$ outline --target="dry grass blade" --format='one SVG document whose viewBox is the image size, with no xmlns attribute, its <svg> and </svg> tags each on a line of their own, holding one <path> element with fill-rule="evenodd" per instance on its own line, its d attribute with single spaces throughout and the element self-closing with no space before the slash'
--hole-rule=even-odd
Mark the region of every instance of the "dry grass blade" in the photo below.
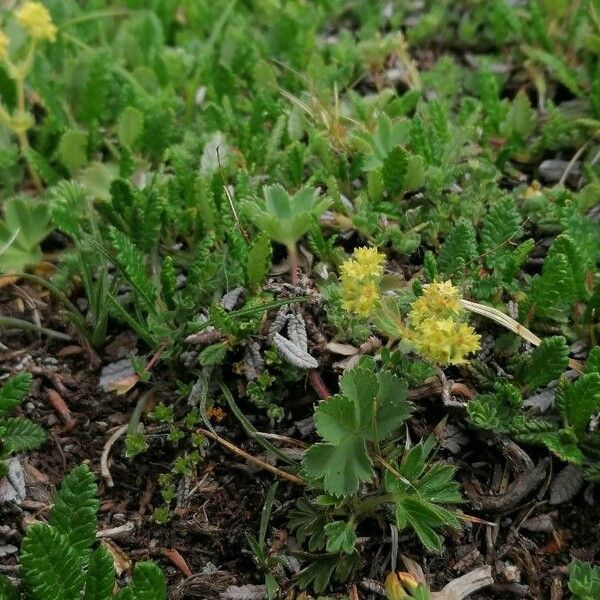
<svg viewBox="0 0 600 600">
<path fill-rule="evenodd" d="M 234 453 L 255 465 L 270 472 L 279 477 L 297 485 L 304 486 L 305 482 L 300 478 L 284 470 L 278 468 L 246 452 L 229 441 L 203 428 L 198 428 L 197 432 L 217 442 Z"/>
<path fill-rule="evenodd" d="M 461 303 L 463 307 L 472 312 L 479 315 L 484 316 L 492 320 L 521 337 L 535 346 L 540 346 L 542 339 L 512 318 L 499 310 L 488 306 L 462 299 Z M 583 373 L 584 367 L 582 363 L 570 358 L 569 363 L 570 367 L 580 373 Z"/>
</svg>

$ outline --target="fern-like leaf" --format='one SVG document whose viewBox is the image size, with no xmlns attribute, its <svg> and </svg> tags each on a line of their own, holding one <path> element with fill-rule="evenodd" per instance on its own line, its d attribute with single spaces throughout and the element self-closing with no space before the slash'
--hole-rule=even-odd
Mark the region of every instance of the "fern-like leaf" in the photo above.
<svg viewBox="0 0 600 600">
<path fill-rule="evenodd" d="M 477 247 L 475 231 L 473 226 L 467 219 L 460 219 L 454 226 L 448 235 L 443 244 L 438 257 L 438 270 L 445 276 L 450 276 L 461 268 L 467 263 L 477 256 Z"/>
<path fill-rule="evenodd" d="M 560 336 L 553 336 L 542 340 L 541 344 L 532 352 L 530 362 L 528 366 L 526 378 L 528 386 L 533 390 L 554 380 L 559 378 L 566 368 L 568 364 L 568 359 L 569 349 L 564 338 Z"/>
<path fill-rule="evenodd" d="M 583 255 L 580 249 L 580 241 L 576 242 L 570 235 L 564 234 L 560 234 L 555 240 L 549 250 L 548 254 L 548 258 L 558 254 L 564 255 L 568 263 L 568 272 L 570 280 L 564 291 L 569 293 L 569 298 L 571 302 L 578 299 L 585 300 L 588 294 L 586 283 L 587 275 L 587 266 Z"/>
<path fill-rule="evenodd" d="M 491 207 L 483 223 L 480 236 L 481 238 L 481 253 L 485 255 L 485 262 L 488 267 L 494 268 L 506 261 L 507 257 L 511 252 L 511 246 L 507 242 L 518 237 L 519 230 L 522 220 L 515 203 L 514 199 L 510 197 L 505 197 Z"/>
<path fill-rule="evenodd" d="M 402 191 L 407 173 L 408 165 L 408 154 L 401 146 L 395 146 L 383 161 L 382 172 L 383 181 L 388 191 L 392 195 L 397 195 Z"/>
<path fill-rule="evenodd" d="M 572 383 L 565 380 L 561 381 L 556 394 L 556 406 L 578 436 L 584 434 L 593 416 L 600 412 L 600 373 L 587 373 L 582 375 Z"/>
<path fill-rule="evenodd" d="M 161 283 L 161 288 L 162 296 L 168 308 L 172 310 L 176 307 L 175 299 L 177 292 L 177 278 L 173 258 L 167 255 L 163 260 L 160 273 Z"/>
<path fill-rule="evenodd" d="M 520 308 L 523 319 L 529 320 L 534 316 L 560 319 L 568 306 L 570 297 L 569 282 L 571 278 L 568 269 L 568 260 L 563 254 L 557 253 L 545 259 L 542 269 L 542 273 L 533 279 L 530 292 L 526 301 Z"/>
<path fill-rule="evenodd" d="M 46 437 L 45 431 L 42 427 L 26 418 L 20 417 L 16 417 L 5 420 L 3 426 L 3 432 L 4 452 L 15 453 L 38 448 L 44 441 Z"/>
<path fill-rule="evenodd" d="M 73 548 L 80 554 L 85 553 L 90 549 L 95 539 L 97 512 L 99 505 L 96 495 L 97 488 L 92 473 L 87 466 L 81 465 L 70 472 L 63 481 L 56 497 L 54 506 L 50 516 L 49 522 L 57 531 L 61 533 Z"/>
<path fill-rule="evenodd" d="M 137 297 L 143 306 L 150 312 L 154 312 L 155 308 L 156 292 L 154 285 L 146 273 L 143 256 L 127 236 L 117 229 L 112 226 L 109 230 L 110 238 L 116 254 L 116 261 L 117 265 L 134 289 Z"/>
<path fill-rule="evenodd" d="M 270 239 L 265 233 L 261 233 L 254 241 L 248 253 L 246 265 L 246 274 L 248 286 L 252 289 L 257 289 L 262 285 L 269 271 L 271 264 L 271 259 L 272 251 Z"/>
<path fill-rule="evenodd" d="M 29 592 L 29 600 L 81 600 L 81 592 L 85 578 L 80 555 L 71 545 L 67 536 L 62 534 L 55 528 L 48 525 L 35 523 L 29 527 L 21 548 L 22 577 Z"/>
<path fill-rule="evenodd" d="M 132 580 L 130 585 L 122 590 L 117 596 L 115 600 L 166 600 L 167 596 L 166 582 L 162 571 L 156 564 L 150 561 L 137 563 L 135 567 Z"/>
<path fill-rule="evenodd" d="M 0 417 L 4 416 L 21 404 L 29 392 L 32 381 L 32 377 L 30 373 L 21 373 L 9 379 L 0 388 Z"/>
<path fill-rule="evenodd" d="M 103 546 L 99 546 L 91 555 L 85 579 L 85 592 L 82 600 L 111 600 L 113 597 L 113 591 L 115 583 L 115 569 L 113 560 L 111 556 Z"/>
</svg>

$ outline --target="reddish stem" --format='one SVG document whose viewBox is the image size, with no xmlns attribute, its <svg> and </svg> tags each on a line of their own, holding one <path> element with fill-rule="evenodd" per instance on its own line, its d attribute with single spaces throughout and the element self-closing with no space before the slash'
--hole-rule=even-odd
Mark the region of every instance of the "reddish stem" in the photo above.
<svg viewBox="0 0 600 600">
<path fill-rule="evenodd" d="M 313 369 L 309 373 L 309 379 L 314 389 L 321 400 L 326 400 L 331 397 L 331 393 L 322 379 L 320 375 L 317 371 Z"/>
</svg>

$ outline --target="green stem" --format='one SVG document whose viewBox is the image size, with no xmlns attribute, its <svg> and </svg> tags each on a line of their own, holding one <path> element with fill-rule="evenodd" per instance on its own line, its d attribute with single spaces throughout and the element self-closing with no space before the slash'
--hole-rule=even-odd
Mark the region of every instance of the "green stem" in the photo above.
<svg viewBox="0 0 600 600">
<path fill-rule="evenodd" d="M 90 21 L 116 17 L 124 17 L 130 14 L 127 9 L 108 9 L 110 10 L 97 11 L 75 17 L 62 23 L 60 26 L 61 30 L 68 27 Z"/>
<path fill-rule="evenodd" d="M 9 327 L 39 332 L 53 338 L 65 341 L 72 341 L 73 338 L 70 335 L 47 328 L 25 320 L 4 316 L 0 316 L 0 327 Z"/>
<path fill-rule="evenodd" d="M 357 501 L 355 504 L 353 513 L 355 520 L 359 520 L 362 515 L 371 513 L 383 506 L 383 505 L 388 504 L 393 502 L 394 498 L 393 494 L 388 494 L 390 493 L 367 497 Z"/>
<path fill-rule="evenodd" d="M 20 66 L 16 69 L 18 76 L 14 78 L 17 95 L 17 110 L 20 115 L 24 115 L 26 110 L 25 99 L 25 77 L 30 71 L 33 60 L 35 49 L 35 40 L 32 40 L 26 56 Z M 17 131 L 16 133 L 21 151 L 25 159 L 30 176 L 38 192 L 43 191 L 43 185 L 28 156 L 29 143 L 26 131 Z"/>
</svg>

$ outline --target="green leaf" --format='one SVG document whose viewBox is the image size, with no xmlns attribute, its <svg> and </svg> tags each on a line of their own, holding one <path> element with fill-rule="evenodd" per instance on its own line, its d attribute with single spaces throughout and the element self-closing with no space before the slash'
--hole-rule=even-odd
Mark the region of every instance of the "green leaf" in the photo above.
<svg viewBox="0 0 600 600">
<path fill-rule="evenodd" d="M 490 268 L 494 268 L 502 264 L 512 252 L 512 246 L 510 242 L 520 238 L 522 220 L 513 197 L 504 197 L 498 202 L 493 204 L 489 210 L 483 222 L 480 234 L 481 244 L 481 254 L 485 256 L 486 265 Z"/>
<path fill-rule="evenodd" d="M 4 221 L 0 221 L 0 273 L 11 273 L 23 271 L 28 267 L 39 263 L 42 259 L 42 253 L 39 244 L 51 232 L 48 207 L 46 203 L 38 202 L 22 197 L 15 197 L 6 201 L 3 206 L 4 210 Z"/>
<path fill-rule="evenodd" d="M 575 432 L 577 436 L 585 433 L 593 416 L 600 412 L 600 374 L 596 372 L 580 375 L 579 378 L 572 382 L 562 380 L 557 390 L 556 401 L 557 406 Z"/>
<path fill-rule="evenodd" d="M 600 597 L 600 566 L 596 566 L 576 559 L 571 564 L 569 570 L 569 578 L 568 585 L 569 589 L 574 595 L 574 600 L 594 600 Z"/>
<path fill-rule="evenodd" d="M 396 519 L 397 525 L 400 530 L 405 529 L 408 524 L 412 527 L 422 544 L 430 551 L 439 551 L 441 548 L 441 540 L 430 523 L 437 525 L 442 524 L 435 517 L 435 513 L 431 512 L 425 505 L 413 498 L 406 498 L 396 504 Z"/>
<path fill-rule="evenodd" d="M 469 419 L 473 424 L 479 427 L 492 430 L 498 433 L 505 432 L 509 432 L 513 427 L 515 418 L 520 415 L 523 401 L 522 397 L 518 389 L 511 384 L 507 383 L 496 384 L 494 392 L 487 394 L 480 394 L 468 402 L 467 409 Z"/>
<path fill-rule="evenodd" d="M 534 118 L 535 114 L 532 108 L 527 94 L 521 89 L 515 97 L 511 104 L 501 128 L 501 130 L 508 138 L 515 136 L 524 142 L 532 132 L 535 124 Z"/>
<path fill-rule="evenodd" d="M 72 547 L 80 554 L 84 554 L 89 551 L 95 539 L 99 503 L 96 497 L 97 488 L 92 473 L 86 465 L 82 465 L 72 470 L 64 479 L 58 492 L 55 501 L 50 517 L 49 522 L 58 532 L 62 533 Z"/>
<path fill-rule="evenodd" d="M 46 157 L 38 152 L 31 146 L 23 149 L 23 154 L 34 172 L 46 183 L 49 185 L 53 185 L 59 181 L 60 177 L 56 171 L 52 167 Z"/>
<path fill-rule="evenodd" d="M 354 551 L 356 539 L 355 529 L 353 523 L 342 521 L 335 521 L 326 525 L 324 529 L 327 540 L 326 548 L 329 553 L 342 553 L 350 554 Z"/>
<path fill-rule="evenodd" d="M 568 67 L 559 55 L 550 53 L 538 48 L 534 48 L 523 44 L 522 49 L 529 58 L 545 67 L 548 72 L 559 82 L 563 85 L 576 96 L 582 96 L 584 95 L 579 84 L 577 72 Z"/>
<path fill-rule="evenodd" d="M 301 545 L 307 542 L 309 552 L 316 552 L 322 550 L 325 546 L 325 528 L 327 521 L 327 515 L 321 506 L 311 502 L 301 497 L 297 502 L 295 508 L 290 511 L 289 518 L 289 523 L 290 531 L 295 532 L 296 538 Z"/>
<path fill-rule="evenodd" d="M 167 596 L 167 588 L 165 578 L 161 569 L 153 561 L 145 561 L 136 564 L 134 570 L 132 581 L 128 587 L 123 589 L 117 596 L 115 600 L 166 600 Z"/>
<path fill-rule="evenodd" d="M 394 196 L 400 193 L 403 187 L 408 167 L 408 153 L 399 145 L 392 149 L 383 162 L 382 171 L 383 182 L 390 195 Z"/>
<path fill-rule="evenodd" d="M 561 319 L 570 304 L 571 290 L 569 285 L 571 278 L 567 259 L 561 252 L 547 257 L 543 265 L 541 274 L 533 278 L 529 294 L 525 302 L 520 305 L 520 311 L 524 319 L 528 321 L 534 316 Z"/>
<path fill-rule="evenodd" d="M 446 276 L 451 276 L 464 267 L 467 263 L 475 258 L 478 253 L 475 232 L 473 225 L 467 219 L 460 219 L 454 226 L 444 241 L 438 257 L 438 266 L 440 273 Z"/>
<path fill-rule="evenodd" d="M 565 339 L 561 336 L 554 336 L 552 337 L 544 338 L 538 347 L 533 350 L 527 367 L 526 378 L 526 382 L 530 389 L 534 390 L 560 377 L 568 365 L 569 355 L 569 349 Z"/>
<path fill-rule="evenodd" d="M 100 546 L 91 554 L 85 580 L 85 590 L 83 600 L 111 600 L 113 597 L 113 591 L 115 584 L 115 569 L 113 560 L 110 554 L 103 546 Z"/>
<path fill-rule="evenodd" d="M 87 154 L 87 135 L 84 131 L 77 129 L 68 129 L 61 138 L 58 148 L 58 156 L 60 161 L 68 170 L 71 175 L 77 172 L 86 164 L 88 159 Z"/>
<path fill-rule="evenodd" d="M 328 199 L 317 200 L 315 189 L 306 187 L 298 191 L 294 196 L 290 196 L 280 184 L 263 187 L 264 202 L 253 201 L 244 205 L 244 211 L 246 215 L 256 226 L 273 240 L 290 248 L 309 230 L 315 217 L 319 217 L 331 203 Z"/>
<path fill-rule="evenodd" d="M 117 126 L 118 137 L 121 144 L 124 146 L 131 148 L 142 133 L 144 128 L 144 116 L 141 111 L 132 106 L 126 106 L 118 117 Z"/>
<path fill-rule="evenodd" d="M 549 250 L 547 260 L 551 257 L 561 253 L 567 260 L 568 266 L 568 281 L 564 287 L 565 301 L 573 302 L 578 299 L 584 300 L 588 297 L 587 280 L 588 268 L 593 268 L 593 262 L 588 265 L 585 257 L 581 249 L 583 245 L 579 240 L 575 241 L 570 235 L 563 233 L 556 238 Z"/>
<path fill-rule="evenodd" d="M 323 488 L 329 493 L 335 496 L 341 496 L 353 494 L 357 491 L 360 483 L 370 481 L 374 475 L 371 461 L 367 453 L 364 441 L 359 437 L 352 435 L 349 431 L 348 438 L 336 444 L 316 443 L 306 450 L 303 460 L 303 468 L 308 477 L 315 480 L 322 481 Z M 346 410 L 338 405 L 345 401 L 348 410 L 352 411 L 351 403 L 341 397 L 333 397 L 325 404 L 330 404 L 335 401 L 334 405 L 331 409 L 333 420 L 335 411 Z"/>
<path fill-rule="evenodd" d="M 405 454 L 400 465 L 394 470 L 403 477 L 398 477 L 390 469 L 384 473 L 384 483 L 386 491 L 394 496 L 396 520 L 399 530 L 411 527 L 425 546 L 431 550 L 439 550 L 442 542 L 434 530 L 442 526 L 459 527 L 458 517 L 440 505 L 459 503 L 463 500 L 457 484 L 454 480 L 454 468 L 448 465 L 440 464 L 428 465 L 427 461 L 435 443 L 434 437 L 430 437 L 415 446 Z"/>
<path fill-rule="evenodd" d="M 201 365 L 205 367 L 213 367 L 222 364 L 229 349 L 228 343 L 217 343 L 208 346 L 202 350 L 198 358 Z"/>
<path fill-rule="evenodd" d="M 153 283 L 146 273 L 146 269 L 144 263 L 144 258 L 142 254 L 126 235 L 114 227 L 110 227 L 109 234 L 112 244 L 115 250 L 116 264 L 125 276 L 135 291 L 137 298 L 147 311 L 151 312 L 155 312 L 156 289 Z"/>
<path fill-rule="evenodd" d="M 5 448 L 8 453 L 17 453 L 22 451 L 35 449 L 42 445 L 46 438 L 46 433 L 42 427 L 30 420 L 22 417 L 17 417 L 8 419 L 3 422 L 3 432 L 2 436 Z"/>
<path fill-rule="evenodd" d="M 324 591 L 328 585 L 333 575 L 338 563 L 338 556 L 334 555 L 327 555 L 319 557 L 300 573 L 298 584 L 301 589 L 307 588 L 308 586 L 312 586 L 315 592 L 319 593 Z"/>
<path fill-rule="evenodd" d="M 3 600 L 20 600 L 20 595 L 16 589 L 5 575 L 0 574 L 0 597 Z"/>
<path fill-rule="evenodd" d="M 262 232 L 256 238 L 253 242 L 248 253 L 246 265 L 246 274 L 248 286 L 252 289 L 256 290 L 260 289 L 266 278 L 271 267 L 271 263 L 272 249 L 269 237 L 266 233 Z"/>
<path fill-rule="evenodd" d="M 308 478 L 321 483 L 326 492 L 335 496 L 349 495 L 356 492 L 360 482 L 368 481 L 375 475 L 366 445 L 368 441 L 381 441 L 394 434 L 410 414 L 410 406 L 407 401 L 407 386 L 394 375 L 385 371 L 376 374 L 366 366 L 358 366 L 344 374 L 340 380 L 341 393 L 320 404 L 315 411 L 316 430 L 326 443 L 313 444 L 305 453 L 302 466 Z"/>
<path fill-rule="evenodd" d="M 67 537 L 50 525 L 35 523 L 28 528 L 21 549 L 22 577 L 28 591 L 30 600 L 80 600 L 85 578 L 85 574 L 79 553 L 71 545 Z"/>
<path fill-rule="evenodd" d="M 535 442 L 544 444 L 547 448 L 562 460 L 574 464 L 581 465 L 584 461 L 584 456 L 581 450 L 578 446 L 572 432 L 564 430 L 559 431 L 535 434 L 525 438 L 529 443 Z"/>
<path fill-rule="evenodd" d="M 31 374 L 26 372 L 22 372 L 8 379 L 0 389 L 0 417 L 5 416 L 15 408 L 20 405 L 29 393 L 33 379 Z"/>
<path fill-rule="evenodd" d="M 585 369 L 587 373 L 600 373 L 600 346 L 595 346 L 590 352 L 587 359 Z M 1 399 L 1 389 L 0 391 L 0 397 Z M 2 404 L 0 400 L 0 408 Z"/>
</svg>

